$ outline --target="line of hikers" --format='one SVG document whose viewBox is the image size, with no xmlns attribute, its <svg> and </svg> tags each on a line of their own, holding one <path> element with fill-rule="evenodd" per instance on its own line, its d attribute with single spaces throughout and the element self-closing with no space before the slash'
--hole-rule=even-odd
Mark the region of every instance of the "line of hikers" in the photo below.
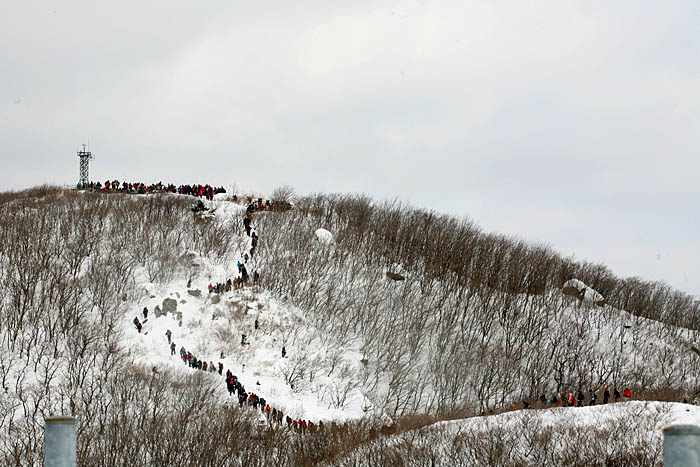
<svg viewBox="0 0 700 467">
<path fill-rule="evenodd" d="M 129 193 L 143 194 L 150 193 L 171 193 L 203 197 L 209 200 L 213 200 L 213 194 L 226 193 L 225 187 L 212 187 L 211 185 L 189 184 L 177 186 L 173 184 L 164 184 L 160 182 L 153 184 L 147 185 L 141 182 L 121 182 L 118 180 L 106 180 L 103 185 L 101 182 L 91 182 L 84 188 L 88 190 L 106 192 L 115 191 Z"/>
<path fill-rule="evenodd" d="M 263 200 L 261 197 L 256 200 L 252 200 L 252 198 L 248 197 L 248 205 L 246 209 L 246 215 L 249 216 L 258 211 L 272 210 L 273 211 L 284 211 L 292 209 L 292 204 L 286 201 L 272 200 Z"/>
<path fill-rule="evenodd" d="M 217 294 L 230 292 L 233 289 L 238 289 L 247 283 L 250 279 L 249 275 L 245 266 L 239 262 L 239 272 L 241 273 L 241 277 L 231 280 L 230 278 L 224 283 L 217 283 L 214 286 L 211 282 L 208 286 L 208 292 Z M 259 281 L 260 275 L 256 270 L 253 275 L 253 283 L 255 284 Z"/>
<path fill-rule="evenodd" d="M 540 405 L 543 407 L 550 405 L 560 404 L 562 406 L 575 407 L 583 407 L 586 397 L 582 391 L 578 390 L 577 395 L 572 392 L 563 392 L 560 394 L 554 393 L 548 396 L 542 395 L 539 398 Z M 614 402 L 618 402 L 620 398 L 624 396 L 625 400 L 630 400 L 632 396 L 630 389 L 626 386 L 622 394 L 615 387 L 613 391 Z M 588 406 L 595 406 L 598 398 L 596 392 L 589 388 L 588 395 Z M 611 394 L 609 388 L 605 387 L 603 391 L 603 405 L 609 402 Z M 523 408 L 528 409 L 533 406 L 529 401 L 522 400 Z"/>
<path fill-rule="evenodd" d="M 322 421 L 318 421 L 318 426 L 309 420 L 300 419 L 295 419 L 287 415 L 286 418 L 282 410 L 271 406 L 266 400 L 253 392 L 247 393 L 245 388 L 236 375 L 227 369 L 225 377 L 225 381 L 229 395 L 233 396 L 234 391 L 238 398 L 239 407 L 248 406 L 256 410 L 260 409 L 261 413 L 266 417 L 270 429 L 275 425 L 283 426 L 283 420 L 289 429 L 302 434 L 309 433 L 313 433 L 317 430 L 323 430 L 324 426 Z M 209 363 L 196 357 L 182 346 L 180 349 L 180 359 L 191 368 L 221 375 L 223 375 L 223 363 L 214 364 L 211 360 Z M 166 335 L 171 351 L 171 356 L 175 354 L 175 343 L 171 341 L 172 334 L 170 330 L 167 330 Z M 347 422 L 343 427 L 347 430 Z"/>
<path fill-rule="evenodd" d="M 265 399 L 252 392 L 248 393 L 243 385 L 231 371 L 227 369 L 225 379 L 229 395 L 237 394 L 240 408 L 244 405 L 251 406 L 256 410 L 260 407 L 261 412 L 265 415 L 270 429 L 275 425 L 283 426 L 283 420 L 289 429 L 302 434 L 324 430 L 323 422 L 319 421 L 317 426 L 312 421 L 299 418 L 295 419 L 287 415 L 286 419 L 282 410 L 271 406 Z M 285 202 L 277 203 L 268 200 L 264 202 L 260 199 L 248 205 L 244 219 L 244 225 L 247 235 L 251 237 L 251 247 L 251 257 L 257 245 L 258 237 L 251 225 L 253 212 L 263 210 L 272 209 L 276 204 L 285 210 L 291 208 L 291 204 Z M 238 261 L 237 266 L 241 278 L 229 279 L 224 283 L 208 284 L 209 293 L 225 293 L 246 283 L 251 279 L 244 263 L 249 259 L 248 254 L 244 254 L 243 262 Z M 223 376 L 223 365 L 220 361 L 215 365 L 213 361 L 207 362 L 199 359 L 183 346 L 180 349 L 180 359 L 191 368 L 218 374 Z M 169 345 L 171 356 L 175 355 L 176 344 L 172 340 L 172 333 L 169 328 L 165 334 Z M 119 190 L 119 181 L 105 182 L 105 190 Z M 175 192 L 172 185 L 162 189 L 161 185 L 157 184 L 152 191 L 165 191 Z M 134 323 L 140 334 L 142 326 L 137 317 L 134 317 Z M 259 275 L 256 270 L 253 275 L 253 282 L 258 283 Z M 331 431 L 339 430 L 336 423 L 332 421 Z M 348 424 L 344 423 L 340 430 L 348 432 Z M 286 348 L 282 346 L 282 358 L 286 358 Z M 182 194 L 194 194 L 187 187 Z M 144 321 L 146 321 L 148 310 L 144 307 Z M 258 329 L 258 320 L 256 319 L 254 328 Z M 101 189 L 98 182 L 97 187 L 90 187 L 94 189 Z M 241 343 L 245 345 L 245 333 Z M 127 183 L 126 191 L 132 190 Z M 177 192 L 182 193 L 179 187 Z M 193 210 L 199 210 L 196 206 Z"/>
<path fill-rule="evenodd" d="M 244 404 L 251 406 L 256 410 L 260 408 L 261 412 L 266 418 L 270 429 L 275 425 L 283 426 L 283 419 L 285 420 L 288 428 L 302 434 L 307 433 L 315 433 L 317 426 L 311 420 L 295 419 L 287 415 L 286 418 L 282 410 L 271 406 L 266 400 L 253 392 L 247 393 L 244 387 L 235 375 L 229 370 L 227 370 L 226 377 L 226 383 L 228 392 L 232 397 L 235 391 L 238 398 L 239 406 L 242 408 Z M 319 421 L 318 425 L 318 430 L 323 430 L 323 422 Z"/>
</svg>

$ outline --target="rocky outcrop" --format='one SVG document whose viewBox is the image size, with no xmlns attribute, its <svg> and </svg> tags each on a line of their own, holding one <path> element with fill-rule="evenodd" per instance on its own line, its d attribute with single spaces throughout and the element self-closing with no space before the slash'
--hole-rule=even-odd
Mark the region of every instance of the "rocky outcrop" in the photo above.
<svg viewBox="0 0 700 467">
<path fill-rule="evenodd" d="M 592 303 L 598 306 L 605 306 L 605 299 L 601 294 L 578 279 L 570 279 L 562 286 L 562 293 L 578 299 L 580 304 L 584 302 Z"/>
<path fill-rule="evenodd" d="M 154 309 L 154 313 L 156 318 L 170 314 L 177 320 L 180 326 L 182 325 L 182 312 L 177 310 L 177 306 L 178 304 L 176 300 L 171 298 L 165 298 L 160 306 L 156 305 Z"/>
<path fill-rule="evenodd" d="M 405 280 L 405 277 L 403 275 L 387 271 L 386 273 L 386 277 L 391 280 L 397 281 L 401 281 Z"/>
</svg>

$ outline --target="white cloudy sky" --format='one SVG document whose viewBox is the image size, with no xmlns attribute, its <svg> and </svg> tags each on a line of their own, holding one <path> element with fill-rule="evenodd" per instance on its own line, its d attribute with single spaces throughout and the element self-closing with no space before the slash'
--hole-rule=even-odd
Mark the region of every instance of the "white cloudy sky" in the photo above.
<svg viewBox="0 0 700 467">
<path fill-rule="evenodd" d="M 75 184 L 79 172 L 75 149 L 88 139 L 97 157 L 90 168 L 93 179 L 189 182 L 236 185 L 264 193 L 288 183 L 301 192 L 364 192 L 381 199 L 397 197 L 418 206 L 474 218 L 483 228 L 551 244 L 557 251 L 609 265 L 617 274 L 662 280 L 700 297 L 700 209 L 700 5 L 695 1 L 386 1 L 274 1 L 60 2 L 4 0 L 0 22 L 0 189 L 18 189 L 44 182 Z"/>
</svg>

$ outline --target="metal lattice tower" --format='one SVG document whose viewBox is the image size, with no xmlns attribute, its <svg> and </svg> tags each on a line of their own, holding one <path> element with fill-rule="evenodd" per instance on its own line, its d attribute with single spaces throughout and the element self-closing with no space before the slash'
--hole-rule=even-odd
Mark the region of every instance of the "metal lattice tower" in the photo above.
<svg viewBox="0 0 700 467">
<path fill-rule="evenodd" d="M 86 188 L 89 182 L 89 161 L 93 158 L 91 152 L 87 149 L 85 144 L 83 144 L 83 149 L 78 151 L 77 155 L 80 159 L 80 179 L 78 185 L 79 188 Z"/>
</svg>

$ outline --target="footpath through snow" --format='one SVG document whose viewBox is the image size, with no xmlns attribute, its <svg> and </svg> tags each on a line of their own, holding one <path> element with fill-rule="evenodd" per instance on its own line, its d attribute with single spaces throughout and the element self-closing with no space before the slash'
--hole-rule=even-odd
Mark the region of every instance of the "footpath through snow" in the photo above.
<svg viewBox="0 0 700 467">
<path fill-rule="evenodd" d="M 303 329 L 295 336 L 297 340 L 304 340 L 304 328 L 312 328 L 305 321 L 301 312 L 283 304 L 252 284 L 252 278 L 242 287 L 233 287 L 227 292 L 215 293 L 208 290 L 210 284 L 224 283 L 237 278 L 230 268 L 190 252 L 185 255 L 199 273 L 194 278 L 181 277 L 166 285 L 158 286 L 148 281 L 146 274 L 137 274 L 137 286 L 144 291 L 145 298 L 130 306 L 125 322 L 126 344 L 137 364 L 160 371 L 184 372 L 201 370 L 190 368 L 180 357 L 181 346 L 202 362 L 215 365 L 216 371 L 207 375 L 219 381 L 217 394 L 223 403 L 238 404 L 236 393 L 229 395 L 224 377 L 229 370 L 244 387 L 246 391 L 265 399 L 270 406 L 293 418 L 312 421 L 316 424 L 321 421 L 341 421 L 360 418 L 364 413 L 361 406 L 362 399 L 359 389 L 346 407 L 336 408 L 324 401 L 317 384 L 300 389 L 286 382 L 283 372 L 298 349 L 291 340 L 286 343 L 286 358 L 282 354 L 284 344 L 281 338 L 287 329 Z M 222 199 L 216 194 L 213 202 L 207 203 L 217 216 L 241 222 L 246 212 L 243 206 Z M 249 275 L 253 275 L 257 265 L 250 255 L 242 254 L 233 259 L 233 264 L 240 262 L 250 268 Z M 253 244 L 251 237 L 241 237 L 242 251 L 248 252 Z M 318 375 L 314 381 L 327 384 L 334 376 Z M 176 348 L 173 356 L 166 334 L 169 330 Z M 132 323 L 135 316 L 143 323 L 140 334 Z M 344 354 L 359 361 L 361 357 L 350 351 Z M 144 320 L 143 307 L 148 309 L 148 319 Z M 219 364 L 223 365 L 222 376 L 218 372 Z M 246 228 L 252 224 L 247 215 Z M 160 309 L 160 316 L 156 316 L 156 306 Z"/>
</svg>

